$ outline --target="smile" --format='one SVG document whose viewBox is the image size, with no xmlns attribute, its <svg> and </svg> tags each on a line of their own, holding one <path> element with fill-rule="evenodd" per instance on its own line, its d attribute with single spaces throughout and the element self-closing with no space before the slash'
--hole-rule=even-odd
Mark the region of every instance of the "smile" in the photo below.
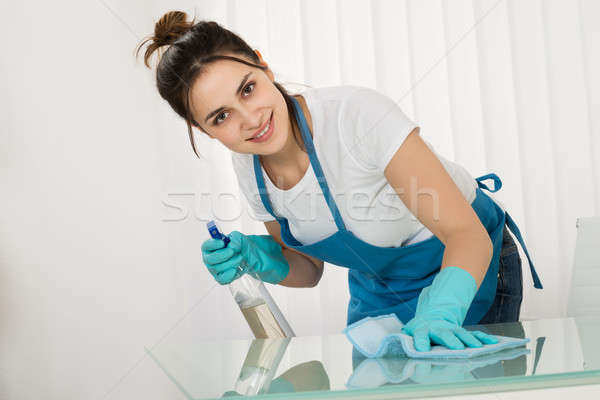
<svg viewBox="0 0 600 400">
<path fill-rule="evenodd" d="M 246 140 L 256 142 L 262 142 L 267 140 L 271 135 L 273 131 L 274 124 L 273 123 L 273 115 L 271 115 L 271 117 L 262 131 L 261 131 L 256 135 L 252 138 Z"/>
</svg>

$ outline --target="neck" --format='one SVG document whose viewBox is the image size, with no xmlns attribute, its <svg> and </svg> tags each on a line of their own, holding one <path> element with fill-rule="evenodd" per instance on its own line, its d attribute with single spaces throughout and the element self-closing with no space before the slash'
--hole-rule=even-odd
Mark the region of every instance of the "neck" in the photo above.
<svg viewBox="0 0 600 400">
<path fill-rule="evenodd" d="M 287 138 L 283 148 L 278 153 L 267 155 L 262 155 L 263 165 L 267 164 L 272 167 L 269 169 L 278 171 L 287 170 L 296 170 L 305 171 L 308 160 L 308 155 L 301 148 L 294 136 L 294 132 L 297 132 L 296 135 L 302 141 L 302 137 L 299 126 L 295 125 L 291 117 L 288 119 L 289 123 L 289 127 Z M 300 103 L 301 109 L 304 115 L 307 116 L 307 111 L 305 111 L 302 103 Z"/>
<path fill-rule="evenodd" d="M 287 190 L 293 187 L 302 179 L 310 165 L 308 154 L 304 152 L 294 138 L 294 130 L 290 129 L 283 149 L 276 153 L 266 156 L 261 156 L 262 164 L 267 174 L 273 183 L 279 188 L 283 190 Z"/>
<path fill-rule="evenodd" d="M 271 165 L 280 168 L 289 168 L 298 165 L 298 160 L 303 158 L 304 153 L 294 137 L 294 132 L 291 128 L 284 146 L 278 153 L 262 156 L 263 160 L 267 161 Z"/>
</svg>

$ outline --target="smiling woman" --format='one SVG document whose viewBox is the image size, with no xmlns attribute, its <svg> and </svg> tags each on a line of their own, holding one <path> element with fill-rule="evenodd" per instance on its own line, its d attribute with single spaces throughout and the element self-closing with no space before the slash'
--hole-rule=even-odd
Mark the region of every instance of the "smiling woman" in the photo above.
<svg viewBox="0 0 600 400">
<path fill-rule="evenodd" d="M 292 104 L 292 98 L 282 86 L 274 80 L 272 73 L 258 50 L 253 50 L 243 39 L 213 21 L 188 22 L 186 13 L 178 11 L 167 12 L 156 24 L 154 34 L 142 41 L 137 47 L 136 54 L 149 42 L 144 54 L 144 64 L 150 68 L 149 62 L 153 54 L 159 52 L 156 74 L 158 92 L 187 123 L 190 142 L 195 153 L 199 157 L 193 138 L 192 127 L 196 127 L 211 137 L 218 139 L 233 150 L 249 150 L 251 143 L 243 143 L 244 140 L 256 136 L 272 114 L 282 133 L 291 129 L 293 142 L 297 148 L 303 149 Z M 293 143 L 285 139 L 284 144 L 291 148 Z M 265 150 L 255 149 L 259 154 Z M 166 51 L 160 51 L 167 45 Z"/>
<path fill-rule="evenodd" d="M 289 158 L 300 151 L 298 144 L 294 142 L 292 137 L 285 147 L 291 128 L 289 113 L 283 96 L 274 84 L 273 74 L 268 68 L 266 64 L 259 55 L 260 63 L 267 70 L 252 69 L 241 63 L 228 60 L 217 60 L 208 65 L 202 74 L 194 80 L 190 93 L 190 110 L 195 120 L 202 121 L 202 130 L 213 139 L 217 139 L 232 151 L 239 153 L 264 155 L 265 159 L 283 149 Z M 271 127 L 276 127 L 277 131 L 273 135 Z"/>
<path fill-rule="evenodd" d="M 370 87 L 340 86 L 307 89 L 301 95 L 291 96 L 275 81 L 273 73 L 258 51 L 253 51 L 241 38 L 214 22 L 187 23 L 184 12 L 167 12 L 156 24 L 153 42 L 146 51 L 145 64 L 156 49 L 170 44 L 157 66 L 157 85 L 160 94 L 187 123 L 190 136 L 192 125 L 231 150 L 233 165 L 240 186 L 257 219 L 263 221 L 269 234 L 259 238 L 235 231 L 231 233 L 239 245 L 225 249 L 218 243 L 208 241 L 203 244 L 203 259 L 209 271 L 221 285 L 230 283 L 239 264 L 251 260 L 279 260 L 251 264 L 256 272 L 277 278 L 268 282 L 293 287 L 310 287 L 319 283 L 325 262 L 347 268 L 351 299 L 348 308 L 348 325 L 366 317 L 393 313 L 406 324 L 404 332 L 414 337 L 416 349 L 427 350 L 432 342 L 454 348 L 483 346 L 481 342 L 460 326 L 467 324 L 503 322 L 519 319 L 521 279 L 503 279 L 508 276 L 520 277 L 520 263 L 506 262 L 504 249 L 514 245 L 507 230 L 507 225 L 527 252 L 516 224 L 499 204 L 483 190 L 498 191 L 502 181 L 493 174 L 474 179 L 463 167 L 440 156 L 421 138 L 419 126 L 405 115 L 395 102 Z M 535 286 L 542 287 L 529 259 Z M 495 179 L 494 190 L 482 183 L 487 179 Z M 355 204 L 357 197 L 367 201 L 359 206 Z M 506 299 L 506 293 L 515 293 L 515 298 Z"/>
</svg>

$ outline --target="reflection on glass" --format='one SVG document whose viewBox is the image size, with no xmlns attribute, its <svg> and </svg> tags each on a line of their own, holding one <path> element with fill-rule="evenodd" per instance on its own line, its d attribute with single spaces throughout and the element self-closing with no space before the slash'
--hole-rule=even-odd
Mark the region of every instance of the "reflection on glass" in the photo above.
<svg viewBox="0 0 600 400">
<path fill-rule="evenodd" d="M 269 393 L 302 392 L 300 391 L 328 391 L 330 388 L 329 378 L 322 363 L 315 360 L 299 364 L 287 370 L 272 382 Z"/>
<path fill-rule="evenodd" d="M 254 340 L 249 348 L 237 381 L 235 384 L 235 393 L 245 395 L 254 395 L 268 391 L 272 379 L 289 343 L 290 338 L 282 339 L 260 339 Z"/>
<path fill-rule="evenodd" d="M 473 327 L 491 334 L 531 339 L 526 346 L 463 360 L 426 360 L 412 359 L 402 356 L 378 359 L 366 359 L 353 349 L 352 345 L 343 334 L 272 339 L 234 340 L 203 342 L 193 334 L 201 329 L 191 324 L 187 329 L 177 329 L 151 352 L 151 356 L 187 398 L 197 400 L 243 395 L 247 396 L 268 394 L 270 399 L 283 399 L 295 391 L 298 398 L 312 399 L 322 397 L 356 397 L 358 388 L 365 396 L 393 397 L 397 394 L 419 397 L 419 393 L 454 395 L 465 393 L 485 393 L 499 389 L 514 390 L 591 383 L 600 383 L 600 348 L 597 339 L 600 335 L 600 318 L 582 319 L 563 318 Z"/>
<path fill-rule="evenodd" d="M 266 393 L 283 393 L 307 391 L 329 390 L 329 379 L 322 363 L 315 360 L 299 364 L 290 368 L 275 379 L 272 379 L 282 359 L 290 340 L 289 338 L 283 339 L 257 339 L 253 341 L 248 351 L 233 391 L 226 391 L 222 397 L 241 395 L 249 396 Z"/>
<path fill-rule="evenodd" d="M 583 316 L 575 319 L 576 330 L 580 339 L 580 345 L 582 354 L 585 356 L 583 360 L 583 368 L 588 371 L 600 369 L 600 318 L 597 316 Z"/>
<path fill-rule="evenodd" d="M 475 372 L 478 379 L 489 378 L 515 376 L 521 376 L 526 375 L 527 367 L 526 356 L 511 358 L 502 361 L 501 365 L 491 365 L 487 367 L 482 367 Z M 490 334 L 507 336 L 517 338 L 525 338 L 526 336 L 522 323 L 518 322 L 506 324 L 498 324 L 483 326 L 478 329 Z M 536 350 L 540 356 L 543 347 L 536 344 Z M 533 342 L 534 338 L 529 337 Z"/>
<path fill-rule="evenodd" d="M 428 360 L 402 357 L 362 359 L 345 385 L 349 388 L 371 388 L 389 384 L 411 383 L 428 384 L 465 382 L 479 379 L 479 370 L 487 368 L 496 371 L 496 376 L 503 376 L 503 362 L 518 359 L 519 363 L 525 365 L 525 355 L 529 353 L 529 349 L 521 348 L 508 349 L 494 353 L 468 359 Z"/>
</svg>

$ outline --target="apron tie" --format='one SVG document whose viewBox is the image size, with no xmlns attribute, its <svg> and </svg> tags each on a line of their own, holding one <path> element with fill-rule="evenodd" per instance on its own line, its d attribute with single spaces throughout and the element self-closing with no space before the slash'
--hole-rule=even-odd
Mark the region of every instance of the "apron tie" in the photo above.
<svg viewBox="0 0 600 400">
<path fill-rule="evenodd" d="M 510 215 L 505 210 L 506 222 L 509 229 L 515 236 L 519 242 L 527 258 L 529 265 L 535 289 L 544 289 L 538 276 L 520 231 L 516 224 Z M 488 174 L 475 179 L 479 187 L 492 192 L 497 192 L 502 187 L 502 183 L 499 177 L 493 173 Z M 483 180 L 493 179 L 494 183 L 494 188 L 493 190 L 483 183 Z"/>
</svg>

